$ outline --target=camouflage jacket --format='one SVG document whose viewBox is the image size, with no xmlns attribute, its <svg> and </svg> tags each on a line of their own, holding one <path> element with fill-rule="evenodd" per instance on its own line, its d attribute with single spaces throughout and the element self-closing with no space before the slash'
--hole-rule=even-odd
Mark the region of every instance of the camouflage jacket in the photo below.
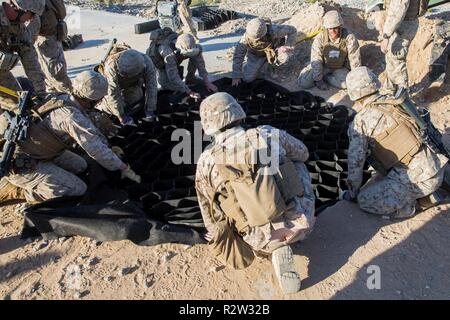
<svg viewBox="0 0 450 320">
<path fill-rule="evenodd" d="M 368 106 L 375 100 L 376 96 L 367 98 L 356 115 L 348 130 L 350 142 L 348 153 L 348 180 L 355 195 L 357 194 L 362 184 L 363 174 L 363 169 L 369 150 L 369 139 L 375 137 L 391 127 L 395 124 L 393 116 L 388 116 L 383 112 Z M 399 163 L 391 169 L 388 174 L 389 178 L 394 179 L 405 185 L 424 181 L 432 177 L 447 163 L 448 159 L 442 155 L 434 153 L 427 147 L 425 147 L 415 155 L 407 167 Z"/>
<path fill-rule="evenodd" d="M 7 17 L 2 7 L 0 5 L 0 51 L 3 51 L 7 53 L 17 53 L 19 56 L 25 72 L 27 76 L 33 83 L 35 91 L 39 93 L 45 92 L 45 76 L 41 69 L 36 51 L 32 43 L 32 36 L 29 29 L 23 24 L 12 24 Z"/>
<path fill-rule="evenodd" d="M 3 50 L 16 52 L 20 51 L 20 46 L 31 46 L 31 34 L 27 29 L 24 24 L 12 24 L 7 17 L 3 7 L 0 7 L 0 50 Z"/>
<path fill-rule="evenodd" d="M 311 65 L 313 76 L 314 81 L 319 81 L 323 79 L 324 59 L 323 55 L 324 49 L 324 44 L 325 44 L 323 32 L 316 36 L 313 42 L 311 49 Z M 346 30 L 347 37 L 345 38 L 347 50 L 347 63 L 351 70 L 352 69 L 361 66 L 361 59 L 360 48 L 357 40 L 353 33 Z"/>
<path fill-rule="evenodd" d="M 52 130 L 62 141 L 69 145 L 74 142 L 78 144 L 87 154 L 107 170 L 114 171 L 118 170 L 124 166 L 123 162 L 118 157 L 111 149 L 108 145 L 107 140 L 99 131 L 82 110 L 78 103 L 73 96 L 67 95 L 60 95 L 58 98 L 67 102 L 67 106 L 54 110 L 45 116 L 43 120 L 46 126 Z"/>
<path fill-rule="evenodd" d="M 275 221 L 264 226 L 251 228 L 244 237 L 244 240 L 254 248 L 261 249 L 269 242 L 274 225 L 282 224 L 284 228 L 301 229 L 309 233 L 314 223 L 314 196 L 311 184 L 310 176 L 303 163 L 308 159 L 309 155 L 307 148 L 303 143 L 285 132 L 269 126 L 261 126 L 256 129 L 260 131 L 264 130 L 270 134 L 274 134 L 279 133 L 279 149 L 280 155 L 290 158 L 294 163 L 299 173 L 299 177 L 302 181 L 305 188 L 305 195 L 302 197 L 296 197 L 296 206 L 287 214 L 282 216 L 279 221 Z M 224 218 L 218 215 L 216 211 L 211 207 L 211 201 L 217 188 L 223 180 L 214 162 L 215 162 L 210 147 L 201 154 L 198 162 L 196 176 L 195 178 L 197 194 L 203 219 L 208 232 L 214 235 L 217 230 L 214 221 L 220 221 Z M 241 127 L 236 127 L 227 130 L 216 136 L 214 144 L 232 145 L 236 143 L 236 139 L 243 138 L 245 134 L 245 130 Z M 223 185 L 217 192 L 225 192 Z"/>
<path fill-rule="evenodd" d="M 247 53 L 252 54 L 256 54 L 255 50 L 251 49 L 248 43 L 245 33 L 236 46 L 235 51 L 233 56 L 232 69 L 232 78 L 243 78 L 243 63 Z M 286 25 L 278 25 L 274 24 L 271 27 L 270 35 L 273 42 L 274 41 L 285 39 L 285 46 L 295 46 L 297 39 L 297 31 L 294 27 Z"/>
<path fill-rule="evenodd" d="M 185 59 L 189 59 L 189 63 L 193 63 L 199 73 L 199 74 L 204 80 L 208 75 L 204 58 L 202 53 L 195 57 L 190 58 L 186 58 L 179 55 L 174 51 L 172 44 L 164 43 L 166 44 L 159 45 L 157 49 L 164 61 L 165 69 L 159 72 L 165 72 L 169 81 L 176 89 L 176 91 L 183 92 L 189 92 L 190 90 L 186 84 L 185 84 L 180 76 L 178 69 L 180 65 Z"/>
<path fill-rule="evenodd" d="M 120 56 L 124 51 L 120 52 L 120 53 L 113 55 L 107 59 L 104 69 L 103 74 L 106 78 L 108 82 L 108 94 L 103 98 L 107 101 L 109 108 L 117 110 L 113 113 L 123 118 L 126 113 L 125 111 L 127 106 L 126 99 L 126 88 L 122 88 L 120 78 L 123 77 L 119 74 L 118 69 L 117 62 Z M 142 54 L 144 61 L 140 74 L 142 75 L 140 80 L 138 81 L 137 86 L 141 87 L 145 86 L 145 110 L 156 110 L 157 98 L 157 90 L 158 88 L 156 74 L 156 69 L 150 58 L 146 55 Z"/>
</svg>

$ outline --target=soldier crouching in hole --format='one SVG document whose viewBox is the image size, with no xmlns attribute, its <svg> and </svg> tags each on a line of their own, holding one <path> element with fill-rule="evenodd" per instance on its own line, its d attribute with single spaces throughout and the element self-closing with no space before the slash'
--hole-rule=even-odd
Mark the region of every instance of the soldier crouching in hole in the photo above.
<svg viewBox="0 0 450 320">
<path fill-rule="evenodd" d="M 285 132 L 269 126 L 262 126 L 246 131 L 240 124 L 247 117 L 242 108 L 232 96 L 226 93 L 217 93 L 208 97 L 201 103 L 200 110 L 201 121 L 205 133 L 214 137 L 214 141 L 200 157 L 196 174 L 196 188 L 203 218 L 208 231 L 206 238 L 217 257 L 232 268 L 241 269 L 247 267 L 253 262 L 255 255 L 271 256 L 275 272 L 284 293 L 293 293 L 300 290 L 301 280 L 295 268 L 292 250 L 288 244 L 305 239 L 314 226 L 314 196 L 309 174 L 304 163 L 309 155 L 306 146 L 300 141 Z M 270 156 L 270 161 L 265 161 L 260 157 L 264 154 Z"/>
</svg>

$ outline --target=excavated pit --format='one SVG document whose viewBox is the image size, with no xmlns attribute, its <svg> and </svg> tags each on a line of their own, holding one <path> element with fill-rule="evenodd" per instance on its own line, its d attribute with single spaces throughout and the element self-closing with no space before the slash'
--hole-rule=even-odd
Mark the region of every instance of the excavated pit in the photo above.
<svg viewBox="0 0 450 320">
<path fill-rule="evenodd" d="M 233 88 L 230 79 L 225 78 L 214 82 L 220 89 L 233 95 L 242 106 L 247 114 L 244 126 L 249 128 L 261 125 L 270 125 L 284 130 L 305 143 L 309 150 L 310 156 L 306 164 L 311 176 L 316 196 L 316 207 L 319 209 L 336 202 L 339 192 L 346 189 L 347 167 L 347 151 L 349 143 L 347 133 L 348 124 L 352 119 L 351 111 L 343 105 L 333 106 L 320 97 L 316 97 L 306 92 L 291 93 L 266 81 L 259 81 Z M 123 127 L 117 136 L 112 139 L 112 144 L 122 147 L 126 155 L 125 159 L 142 178 L 142 184 L 132 184 L 126 186 L 130 199 L 141 203 L 146 213 L 155 219 L 171 216 L 175 221 L 178 213 L 183 214 L 190 213 L 194 216 L 199 210 L 196 195 L 194 178 L 196 169 L 196 164 L 187 164 L 175 165 L 171 159 L 171 150 L 180 141 L 171 141 L 172 131 L 182 128 L 194 133 L 194 121 L 200 121 L 199 112 L 199 103 L 191 99 L 177 103 L 171 102 L 174 96 L 166 92 L 159 95 L 158 110 L 158 121 L 152 122 L 138 121 L 137 125 Z M 364 179 L 369 179 L 370 175 L 366 170 Z M 194 160 L 194 149 L 189 159 Z M 207 146 L 209 142 L 203 142 L 203 148 Z M 193 134 L 191 144 L 194 145 Z"/>
</svg>

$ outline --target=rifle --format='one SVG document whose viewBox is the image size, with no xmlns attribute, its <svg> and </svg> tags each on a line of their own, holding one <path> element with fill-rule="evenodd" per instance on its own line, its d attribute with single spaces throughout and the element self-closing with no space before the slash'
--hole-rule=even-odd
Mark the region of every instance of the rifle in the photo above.
<svg viewBox="0 0 450 320">
<path fill-rule="evenodd" d="M 450 160 L 450 152 L 449 150 L 442 141 L 442 134 L 436 128 L 431 121 L 430 114 L 429 112 L 420 112 L 411 100 L 406 90 L 403 88 L 395 95 L 395 100 L 399 99 L 398 100 L 398 104 L 415 122 L 418 126 L 424 142 L 426 144 L 433 150 L 445 156 Z"/>
<path fill-rule="evenodd" d="M 115 38 L 114 37 L 110 44 L 103 59 L 101 60 L 100 64 L 103 65 L 104 65 L 115 44 L 117 43 L 117 39 Z"/>
<path fill-rule="evenodd" d="M 28 111 L 28 107 L 31 102 L 31 93 L 28 91 L 21 91 L 19 94 L 18 113 L 16 114 L 10 111 L 5 110 L 4 112 L 7 118 L 9 123 L 3 138 L 6 141 L 3 147 L 2 156 L 0 160 L 0 178 L 8 174 L 15 151 L 17 143 L 26 139 L 28 130 L 31 120 L 31 115 Z"/>
<path fill-rule="evenodd" d="M 106 61 L 114 47 L 117 42 L 117 38 L 113 38 L 107 50 L 105 55 L 101 61 L 98 65 L 94 67 L 94 71 L 98 72 L 103 74 L 104 68 Z"/>
</svg>

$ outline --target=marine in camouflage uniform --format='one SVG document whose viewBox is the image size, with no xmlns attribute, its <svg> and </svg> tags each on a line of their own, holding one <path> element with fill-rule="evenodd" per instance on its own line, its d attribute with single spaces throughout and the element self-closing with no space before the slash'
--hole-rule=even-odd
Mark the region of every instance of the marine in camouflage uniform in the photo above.
<svg viewBox="0 0 450 320">
<path fill-rule="evenodd" d="M 43 12 L 45 0 L 16 0 L 9 3 L 3 1 L 0 7 L 0 49 L 1 55 L 5 57 L 0 68 L 0 85 L 16 91 L 21 89 L 11 72 L 11 70 L 16 64 L 19 58 L 21 62 L 28 78 L 32 81 L 36 92 L 41 93 L 45 92 L 45 83 L 44 85 L 45 76 L 40 67 L 38 60 L 37 54 L 32 44 L 31 34 L 24 24 L 25 19 L 34 19 L 33 16 L 38 16 Z M 0 104 L 2 108 L 8 109 L 16 107 L 16 101 L 7 96 L 0 93 Z M 22 16 L 18 22 L 16 18 L 10 18 L 13 16 L 18 16 L 19 10 L 26 13 Z"/>
<path fill-rule="evenodd" d="M 394 94 L 399 87 L 405 88 L 409 88 L 407 67 L 406 63 L 409 47 L 417 32 L 419 23 L 418 17 L 426 13 L 428 0 L 386 0 L 384 5 L 386 12 L 382 35 L 384 39 L 381 46 L 386 55 L 386 66 L 385 75 L 386 79 L 383 85 L 382 91 L 386 94 Z"/>
<path fill-rule="evenodd" d="M 212 148 L 219 145 L 228 148 L 236 147 L 237 143 L 242 142 L 248 132 L 259 133 L 261 137 L 275 136 L 279 138 L 277 142 L 272 138 L 271 149 L 279 151 L 279 156 L 283 159 L 287 158 L 293 161 L 298 177 L 304 189 L 303 196 L 294 196 L 288 210 L 265 225 L 254 227 L 247 226 L 244 232 L 240 234 L 245 242 L 255 251 L 269 254 L 296 241 L 303 240 L 311 232 L 315 222 L 314 211 L 314 203 L 315 199 L 311 183 L 311 179 L 304 163 L 308 158 L 309 154 L 305 145 L 300 141 L 285 132 L 269 126 L 260 126 L 247 132 L 240 125 L 240 121 L 245 118 L 245 113 L 233 97 L 225 93 L 216 93 L 203 101 L 200 107 L 200 114 L 203 128 L 206 134 L 214 136 L 214 143 L 205 150 L 199 158 L 195 180 L 198 199 L 204 222 L 210 239 L 218 238 L 219 226 L 217 222 L 224 221 L 226 215 L 217 206 L 214 200 L 216 193 L 226 195 L 227 191 L 222 183 L 225 179 L 219 171 Z"/>
<path fill-rule="evenodd" d="M 437 190 L 443 181 L 444 167 L 448 159 L 432 150 L 419 139 L 415 149 L 404 157 L 399 155 L 395 158 L 393 167 L 387 168 L 387 174 L 383 175 L 380 170 L 362 187 L 363 167 L 370 152 L 377 159 L 381 158 L 386 159 L 393 153 L 398 154 L 394 149 L 400 149 L 408 144 L 409 138 L 403 133 L 396 143 L 391 143 L 391 148 L 384 147 L 380 139 L 389 131 L 393 137 L 394 128 L 398 128 L 398 124 L 409 120 L 407 115 L 399 111 L 397 106 L 386 103 L 378 93 L 380 85 L 376 76 L 367 67 L 359 67 L 349 73 L 347 80 L 348 92 L 350 97 L 355 102 L 355 108 L 359 110 L 349 128 L 348 133 L 350 141 L 348 152 L 348 185 L 351 197 L 356 197 L 360 208 L 370 213 L 401 218 L 412 216 L 416 211 L 416 200 L 428 196 Z M 378 157 L 375 148 L 384 152 L 385 157 Z M 381 148 L 377 146 L 381 143 Z"/>
<path fill-rule="evenodd" d="M 153 117 L 156 110 L 157 102 L 157 93 L 158 87 L 155 66 L 149 57 L 135 50 L 127 48 L 124 48 L 118 52 L 113 50 L 107 59 L 103 68 L 100 68 L 100 72 L 105 76 L 108 81 L 108 92 L 97 108 L 116 117 L 123 123 L 131 121 L 129 114 L 132 110 L 132 107 L 138 104 L 143 105 L 145 113 L 147 117 Z"/>
<path fill-rule="evenodd" d="M 346 89 L 346 85 L 345 80 L 349 70 L 361 66 L 361 60 L 360 49 L 357 38 L 347 29 L 341 26 L 344 24 L 341 16 L 337 11 L 328 11 L 323 18 L 323 23 L 324 31 L 317 35 L 314 40 L 311 49 L 311 63 L 306 67 L 301 72 L 298 80 L 300 87 L 307 89 L 317 86 L 320 90 L 327 89 L 325 82 L 339 89 Z M 333 42 L 329 29 L 335 29 L 339 28 L 339 34 Z"/>
<path fill-rule="evenodd" d="M 266 73 L 270 73 L 269 66 L 275 68 L 282 64 L 286 64 L 292 55 L 289 54 L 293 49 L 296 43 L 297 37 L 297 30 L 293 26 L 272 24 L 260 18 L 256 18 L 249 21 L 244 35 L 237 45 L 233 56 L 232 71 L 232 76 L 234 85 L 238 84 L 242 79 L 246 82 L 251 82 Z M 244 65 L 245 57 L 247 60 Z"/>
<path fill-rule="evenodd" d="M 193 36 L 189 34 L 176 35 L 174 32 L 167 35 L 165 33 L 157 44 L 154 53 L 150 46 L 146 54 L 151 57 L 157 70 L 158 82 L 163 90 L 169 90 L 187 94 L 199 99 L 198 94 L 190 89 L 189 85 L 194 84 L 203 83 L 209 91 L 217 91 L 217 87 L 210 82 L 208 73 L 206 69 L 205 61 L 203 57 L 201 45 L 195 43 Z M 183 81 L 183 68 L 180 64 L 188 58 L 187 73 L 185 81 Z M 201 79 L 198 79 L 195 75 L 197 70 Z"/>
<path fill-rule="evenodd" d="M 106 169 L 112 171 L 121 170 L 122 176 L 140 182 L 140 177 L 135 174 L 109 147 L 106 139 L 92 123 L 83 110 L 102 98 L 107 90 L 107 83 L 105 78 L 98 73 L 87 71 L 80 74 L 74 81 L 74 96 L 64 94 L 54 95 L 52 99 L 36 107 L 35 111 L 40 114 L 41 120 L 35 120 L 29 129 L 29 138 L 18 144 L 12 165 L 12 169 L 1 181 L 0 199 L 7 200 L 7 196 L 12 196 L 11 191 L 12 186 L 22 190 L 19 194 L 23 195 L 28 202 L 40 202 L 57 197 L 68 196 L 80 196 L 86 192 L 87 187 L 83 181 L 76 176 L 87 168 L 87 163 L 83 158 L 69 150 L 71 145 L 76 142 L 87 154 Z M 2 127 L 5 127 L 5 120 L 2 116 Z"/>
<path fill-rule="evenodd" d="M 40 29 L 35 44 L 36 50 L 38 54 L 41 67 L 46 77 L 46 87 L 48 92 L 70 92 L 72 89 L 72 84 L 67 72 L 67 63 L 64 54 L 62 39 L 68 35 L 66 34 L 58 34 L 57 23 L 63 23 L 66 13 L 64 3 L 61 1 L 46 0 L 46 6 L 40 20 L 41 24 Z"/>
</svg>

